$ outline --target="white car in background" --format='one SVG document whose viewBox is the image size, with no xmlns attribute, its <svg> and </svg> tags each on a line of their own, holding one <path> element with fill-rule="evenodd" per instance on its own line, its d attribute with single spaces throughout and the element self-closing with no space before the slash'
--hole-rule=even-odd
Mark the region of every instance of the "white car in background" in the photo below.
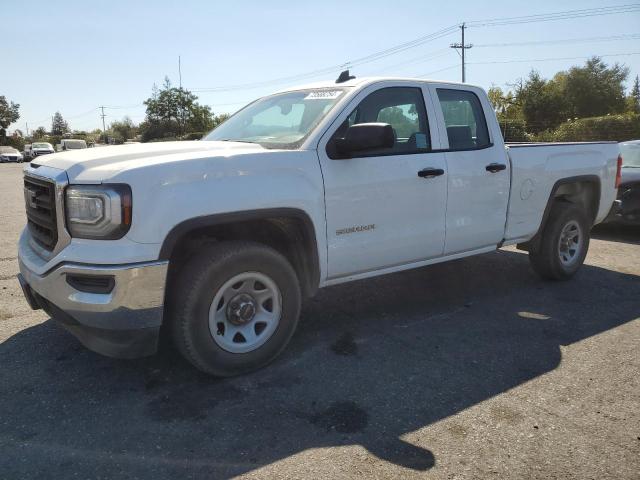
<svg viewBox="0 0 640 480">
<path fill-rule="evenodd" d="M 42 155 L 50 154 L 55 153 L 53 146 L 49 143 L 45 142 L 32 142 L 30 152 L 31 152 L 30 157 L 32 159 Z"/>
<path fill-rule="evenodd" d="M 18 150 L 13 147 L 7 146 L 0 146 L 0 163 L 12 162 L 19 163 L 23 163 L 23 156 Z"/>
</svg>

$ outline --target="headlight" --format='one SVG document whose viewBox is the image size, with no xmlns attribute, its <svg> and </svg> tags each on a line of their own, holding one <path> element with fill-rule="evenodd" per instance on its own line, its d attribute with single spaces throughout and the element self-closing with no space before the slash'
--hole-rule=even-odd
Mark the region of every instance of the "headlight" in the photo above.
<svg viewBox="0 0 640 480">
<path fill-rule="evenodd" d="M 132 208 L 131 190 L 129 186 L 122 184 L 113 184 L 111 185 L 101 185 L 71 186 L 67 188 L 65 194 L 66 224 L 72 237 L 90 239 L 118 239 L 124 236 L 131 226 Z"/>
</svg>

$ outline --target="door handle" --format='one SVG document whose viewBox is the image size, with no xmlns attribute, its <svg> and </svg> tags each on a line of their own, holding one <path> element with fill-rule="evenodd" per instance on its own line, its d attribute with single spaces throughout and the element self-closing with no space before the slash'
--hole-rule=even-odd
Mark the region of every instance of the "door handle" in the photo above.
<svg viewBox="0 0 640 480">
<path fill-rule="evenodd" d="M 429 179 L 430 178 L 434 178 L 438 176 L 440 176 L 444 174 L 444 170 L 439 168 L 435 168 L 429 167 L 418 171 L 418 176 L 421 178 Z"/>
<path fill-rule="evenodd" d="M 491 163 L 485 167 L 486 170 L 492 173 L 494 173 L 505 170 L 508 167 L 504 164 L 494 163 Z"/>
</svg>

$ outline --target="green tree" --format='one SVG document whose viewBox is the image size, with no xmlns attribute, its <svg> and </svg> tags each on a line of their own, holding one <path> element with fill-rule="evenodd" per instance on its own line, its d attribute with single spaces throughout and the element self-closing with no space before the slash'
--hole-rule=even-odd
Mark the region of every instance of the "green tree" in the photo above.
<svg viewBox="0 0 640 480">
<path fill-rule="evenodd" d="M 487 91 L 489 99 L 493 106 L 504 137 L 506 141 L 526 141 L 524 127 L 524 122 L 520 105 L 511 91 L 504 92 L 500 87 L 493 86 Z M 514 88 L 520 88 L 521 84 L 516 84 Z"/>
<path fill-rule="evenodd" d="M 115 138 L 118 143 L 124 142 L 128 139 L 134 138 L 137 134 L 137 127 L 129 117 L 125 116 L 121 121 L 112 122 L 109 128 L 108 133 L 109 137 Z"/>
<path fill-rule="evenodd" d="M 583 67 L 573 67 L 565 74 L 562 89 L 568 110 L 569 117 L 574 118 L 592 117 L 624 112 L 626 105 L 624 83 L 628 77 L 629 69 L 617 63 L 609 67 L 598 57 L 591 57 Z"/>
<path fill-rule="evenodd" d="M 144 102 L 146 106 L 146 119 L 140 126 L 144 141 L 166 137 L 178 137 L 192 133 L 203 133 L 213 128 L 215 119 L 210 107 L 201 105 L 197 102 L 198 97 L 186 89 L 173 87 L 167 76 L 161 88 L 154 85 L 151 97 Z"/>
<path fill-rule="evenodd" d="M 541 131 L 557 127 L 566 117 L 566 110 L 565 99 L 559 86 L 560 82 L 560 78 L 554 76 L 554 80 L 548 81 L 544 79 L 535 71 L 531 71 L 529 76 L 515 95 L 516 101 L 520 104 L 523 118 L 526 123 L 527 130 L 533 133 L 537 133 Z"/>
<path fill-rule="evenodd" d="M 508 105 L 507 98 L 504 92 L 500 87 L 493 86 L 488 89 L 487 93 L 490 101 L 497 113 L 506 109 Z"/>
<path fill-rule="evenodd" d="M 6 138 L 6 130 L 10 125 L 18 120 L 20 116 L 19 113 L 19 107 L 20 105 L 13 102 L 8 102 L 5 96 L 0 96 L 0 138 Z"/>
<path fill-rule="evenodd" d="M 223 114 L 214 115 L 213 118 L 213 122 L 212 129 L 217 127 L 219 125 L 227 120 L 231 115 L 227 113 L 223 113 Z"/>
<path fill-rule="evenodd" d="M 190 116 L 186 127 L 188 132 L 207 132 L 211 130 L 215 127 L 215 118 L 212 114 L 211 110 L 209 106 L 203 106 L 195 103 L 192 107 Z"/>
<path fill-rule="evenodd" d="M 627 110 L 632 113 L 640 113 L 640 79 L 638 75 L 636 75 L 632 89 L 628 98 L 627 99 Z"/>
<path fill-rule="evenodd" d="M 34 140 L 41 139 L 47 136 L 47 132 L 45 128 L 46 127 L 40 126 L 32 132 L 32 136 Z"/>
<path fill-rule="evenodd" d="M 396 134 L 399 138 L 409 138 L 414 133 L 419 131 L 419 124 L 417 112 L 409 110 L 408 115 L 405 114 L 403 109 L 397 106 L 383 108 L 378 115 L 378 121 L 392 125 L 395 130 Z"/>
<path fill-rule="evenodd" d="M 52 121 L 51 135 L 61 135 L 69 131 L 69 127 L 67 122 L 63 118 L 60 112 L 55 112 Z"/>
</svg>

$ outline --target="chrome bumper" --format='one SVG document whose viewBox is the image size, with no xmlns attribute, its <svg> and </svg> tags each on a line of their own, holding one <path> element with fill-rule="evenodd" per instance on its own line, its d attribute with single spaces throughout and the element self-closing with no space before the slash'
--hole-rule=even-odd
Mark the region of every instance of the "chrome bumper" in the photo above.
<svg viewBox="0 0 640 480">
<path fill-rule="evenodd" d="M 19 258 L 21 277 L 20 281 L 27 299 L 32 306 L 43 308 L 47 313 L 60 322 L 90 349 L 109 356 L 131 358 L 154 353 L 157 347 L 157 339 L 163 316 L 164 296 L 168 262 L 162 261 L 114 266 L 63 264 L 43 275 L 34 274 Z M 113 279 L 109 293 L 95 293 L 78 289 L 70 279 L 77 278 L 97 277 Z"/>
</svg>

